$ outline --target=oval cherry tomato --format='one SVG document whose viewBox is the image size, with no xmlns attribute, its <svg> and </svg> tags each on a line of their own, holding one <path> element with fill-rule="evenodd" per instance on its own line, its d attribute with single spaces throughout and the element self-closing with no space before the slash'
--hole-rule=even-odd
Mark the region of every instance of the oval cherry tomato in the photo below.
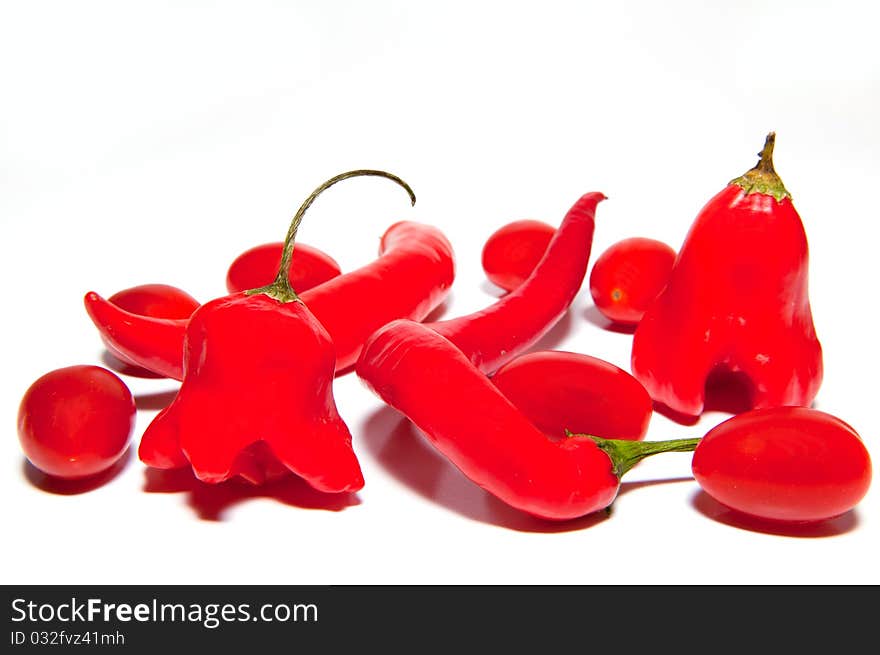
<svg viewBox="0 0 880 655">
<path fill-rule="evenodd" d="M 675 250 L 661 241 L 640 237 L 632 237 L 613 244 L 596 259 L 590 275 L 590 291 L 597 308 L 604 316 L 617 323 L 629 325 L 637 325 L 645 312 L 667 284 L 676 256 Z"/>
<path fill-rule="evenodd" d="M 281 260 L 283 243 L 277 242 L 256 246 L 244 252 L 233 261 L 227 272 L 226 285 L 228 292 L 233 293 L 258 288 L 269 284 L 275 279 Z M 294 249 L 289 274 L 291 285 L 296 292 L 303 292 L 339 275 L 341 271 L 340 267 L 334 259 L 320 249 L 298 242 Z"/>
<path fill-rule="evenodd" d="M 25 393 L 20 404 L 17 423 L 19 440 L 25 456 L 38 469 L 49 475 L 66 479 L 84 478 L 105 471 L 119 460 L 127 448 L 135 423 L 136 407 L 131 392 L 121 379 L 107 369 L 91 365 L 77 365 L 54 370 L 37 379 Z"/>
<path fill-rule="evenodd" d="M 508 292 L 518 288 L 530 275 L 543 256 L 551 239 L 557 230 L 552 226 L 537 220 L 525 219 L 509 223 L 496 230 L 485 242 L 482 252 L 482 266 L 487 276 L 492 283 Z"/>
<path fill-rule="evenodd" d="M 516 358 L 498 370 L 491 379 L 507 398 L 539 429 L 550 437 L 563 438 L 566 431 L 614 439 L 640 440 L 645 436 L 652 413 L 652 401 L 644 387 L 632 375 L 608 362 L 588 355 L 561 351 L 537 351 Z"/>
<path fill-rule="evenodd" d="M 703 437 L 694 451 L 692 467 L 695 478 L 703 490 L 724 505 L 748 515 L 779 522 L 815 522 L 841 515 L 854 507 L 867 493 L 872 475 L 870 457 L 860 437 L 852 427 L 836 417 L 810 408 L 786 406 L 753 410 L 735 416 L 719 424 Z"/>
</svg>

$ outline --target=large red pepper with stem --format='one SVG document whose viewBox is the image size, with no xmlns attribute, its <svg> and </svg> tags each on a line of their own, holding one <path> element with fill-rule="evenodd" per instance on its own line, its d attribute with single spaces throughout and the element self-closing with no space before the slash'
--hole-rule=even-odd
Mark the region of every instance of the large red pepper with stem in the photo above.
<svg viewBox="0 0 880 655">
<path fill-rule="evenodd" d="M 339 275 L 300 294 L 303 301 L 329 332 L 336 348 L 336 372 L 346 371 L 354 364 L 366 338 L 387 321 L 399 318 L 422 320 L 447 297 L 455 275 L 453 248 L 440 230 L 433 226 L 411 221 L 399 221 L 390 226 L 381 238 L 378 259 L 355 270 Z M 131 361 L 157 374 L 178 380 L 183 377 L 183 342 L 188 319 L 176 320 L 142 316 L 124 311 L 92 291 L 83 298 L 86 310 L 108 346 Z"/>
<path fill-rule="evenodd" d="M 578 292 L 585 278 L 593 240 L 596 207 L 606 197 L 598 191 L 582 195 L 567 212 L 537 266 L 521 285 L 485 309 L 467 315 L 428 324 L 432 329 L 452 342 L 484 373 L 490 374 L 530 348 L 562 318 Z"/>
<path fill-rule="evenodd" d="M 183 383 L 173 402 L 156 416 L 143 435 L 139 453 L 143 461 L 157 467 L 175 467 L 188 461 L 197 479 L 214 484 L 238 475 L 256 483 L 285 469 L 299 475 L 317 489 L 326 492 L 351 492 L 363 487 L 363 476 L 352 448 L 349 430 L 338 414 L 331 388 L 337 360 L 331 335 L 290 286 L 288 272 L 296 233 L 304 213 L 320 193 L 341 180 L 360 175 L 380 175 L 401 184 L 415 201 L 409 186 L 395 176 L 381 171 L 359 170 L 338 175 L 318 187 L 306 200 L 292 219 L 276 279 L 271 285 L 218 298 L 198 308 L 187 323 L 184 345 Z"/>
<path fill-rule="evenodd" d="M 429 441 L 471 480 L 512 507 L 542 518 L 558 520 L 577 518 L 608 507 L 617 495 L 621 476 L 643 457 L 661 452 L 693 449 L 697 440 L 650 442 L 634 440 L 613 440 L 581 436 L 555 440 L 543 434 L 459 348 L 427 325 L 399 319 L 378 330 L 365 344 L 356 372 L 380 398 L 410 419 Z"/>
<path fill-rule="evenodd" d="M 704 409 L 706 380 L 715 370 L 725 370 L 746 376 L 751 384 L 751 408 L 811 404 L 822 381 L 822 351 L 814 328 L 808 294 L 808 246 L 803 224 L 772 163 L 775 134 L 769 134 L 757 165 L 723 189 L 703 207 L 690 229 L 674 265 L 668 285 L 647 310 L 634 333 L 631 369 L 655 400 L 684 415 L 699 415 Z"/>
</svg>

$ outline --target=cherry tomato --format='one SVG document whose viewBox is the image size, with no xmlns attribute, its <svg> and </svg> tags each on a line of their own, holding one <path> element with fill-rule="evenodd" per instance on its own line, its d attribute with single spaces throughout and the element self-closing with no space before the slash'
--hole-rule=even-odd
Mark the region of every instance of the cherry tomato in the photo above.
<svg viewBox="0 0 880 655">
<path fill-rule="evenodd" d="M 695 449 L 692 461 L 693 475 L 703 490 L 722 504 L 745 514 L 773 521 L 788 522 L 817 522 L 838 516 L 853 508 L 867 493 L 872 475 L 870 457 L 860 437 L 852 427 L 834 416 L 811 408 L 785 406 L 753 410 L 737 415 L 719 424 L 703 437 Z"/>
<path fill-rule="evenodd" d="M 256 246 L 244 252 L 233 261 L 227 272 L 226 285 L 228 292 L 233 293 L 261 287 L 271 283 L 275 279 L 281 260 L 283 243 L 277 242 Z M 339 275 L 341 271 L 340 267 L 334 259 L 320 249 L 298 242 L 294 249 L 289 274 L 291 285 L 296 292 L 303 292 Z"/>
<path fill-rule="evenodd" d="M 530 275 L 543 256 L 551 239 L 555 236 L 556 228 L 541 221 L 526 219 L 509 223 L 496 230 L 485 242 L 482 252 L 482 266 L 488 278 L 492 283 L 508 292 L 518 288 Z"/>
<path fill-rule="evenodd" d="M 588 355 L 559 351 L 536 351 L 516 358 L 498 370 L 492 377 L 493 384 L 539 429 L 550 437 L 562 438 L 566 431 L 616 439 L 640 440 L 645 436 L 652 413 L 652 401 L 644 387 L 632 375 L 608 362 Z"/>
<path fill-rule="evenodd" d="M 590 275 L 590 291 L 597 308 L 604 316 L 617 323 L 628 325 L 637 325 L 645 312 L 667 284 L 676 256 L 676 251 L 663 242 L 643 237 L 632 237 L 613 244 L 596 259 Z"/>
<path fill-rule="evenodd" d="M 38 469 L 49 475 L 66 479 L 84 478 L 105 471 L 118 461 L 125 452 L 135 425 L 136 406 L 130 390 L 115 374 L 101 367 L 90 365 L 77 365 L 54 370 L 37 379 L 25 393 L 20 404 L 17 423 L 19 440 L 25 456 Z"/>
<path fill-rule="evenodd" d="M 122 290 L 110 296 L 108 300 L 125 310 L 136 314 L 160 318 L 181 319 L 188 318 L 200 304 L 197 300 L 183 290 L 173 286 L 162 284 L 145 284 Z"/>
</svg>

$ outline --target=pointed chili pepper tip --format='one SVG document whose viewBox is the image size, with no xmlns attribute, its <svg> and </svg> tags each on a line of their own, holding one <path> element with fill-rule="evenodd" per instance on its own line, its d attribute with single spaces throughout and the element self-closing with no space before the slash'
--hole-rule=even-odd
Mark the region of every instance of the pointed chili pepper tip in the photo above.
<svg viewBox="0 0 880 655">
<path fill-rule="evenodd" d="M 767 134 L 763 149 L 758 153 L 759 161 L 754 167 L 741 176 L 730 181 L 730 183 L 739 186 L 744 189 L 747 195 L 754 193 L 760 193 L 772 196 L 780 203 L 786 197 L 791 198 L 791 195 L 784 186 L 774 167 L 772 157 L 775 144 L 775 131 Z"/>
</svg>

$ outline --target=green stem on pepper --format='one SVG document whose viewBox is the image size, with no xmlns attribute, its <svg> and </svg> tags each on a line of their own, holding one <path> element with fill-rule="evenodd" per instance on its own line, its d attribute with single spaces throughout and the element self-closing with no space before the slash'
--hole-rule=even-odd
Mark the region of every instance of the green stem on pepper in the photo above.
<svg viewBox="0 0 880 655">
<path fill-rule="evenodd" d="M 416 201 L 414 193 L 408 184 L 396 175 L 381 170 L 359 169 L 342 173 L 324 182 L 309 195 L 299 208 L 292 220 L 284 242 L 281 261 L 275 280 L 268 285 L 246 291 L 247 295 L 260 294 L 266 294 L 282 303 L 293 302 L 302 302 L 297 294 L 290 284 L 289 277 L 289 270 L 292 258 L 296 234 L 305 213 L 317 197 L 324 191 L 338 182 L 352 177 L 363 176 L 377 176 L 389 179 L 396 183 L 405 189 L 410 197 L 413 206 Z"/>
<path fill-rule="evenodd" d="M 762 150 L 759 154 L 759 162 L 751 169 L 741 176 L 732 180 L 729 184 L 734 184 L 743 188 L 747 195 L 753 193 L 761 193 L 773 196 L 779 203 L 786 197 L 791 198 L 791 194 L 787 191 L 775 170 L 772 159 L 775 142 L 775 132 L 770 132 L 767 136 Z"/>
<path fill-rule="evenodd" d="M 697 438 L 680 439 L 659 441 L 638 441 L 618 439 L 609 439 L 587 434 L 576 434 L 566 430 L 566 437 L 587 437 L 594 441 L 599 448 L 608 455 L 612 462 L 612 471 L 619 479 L 636 464 L 643 459 L 652 455 L 665 452 L 689 452 L 694 450 L 701 439 Z"/>
</svg>

